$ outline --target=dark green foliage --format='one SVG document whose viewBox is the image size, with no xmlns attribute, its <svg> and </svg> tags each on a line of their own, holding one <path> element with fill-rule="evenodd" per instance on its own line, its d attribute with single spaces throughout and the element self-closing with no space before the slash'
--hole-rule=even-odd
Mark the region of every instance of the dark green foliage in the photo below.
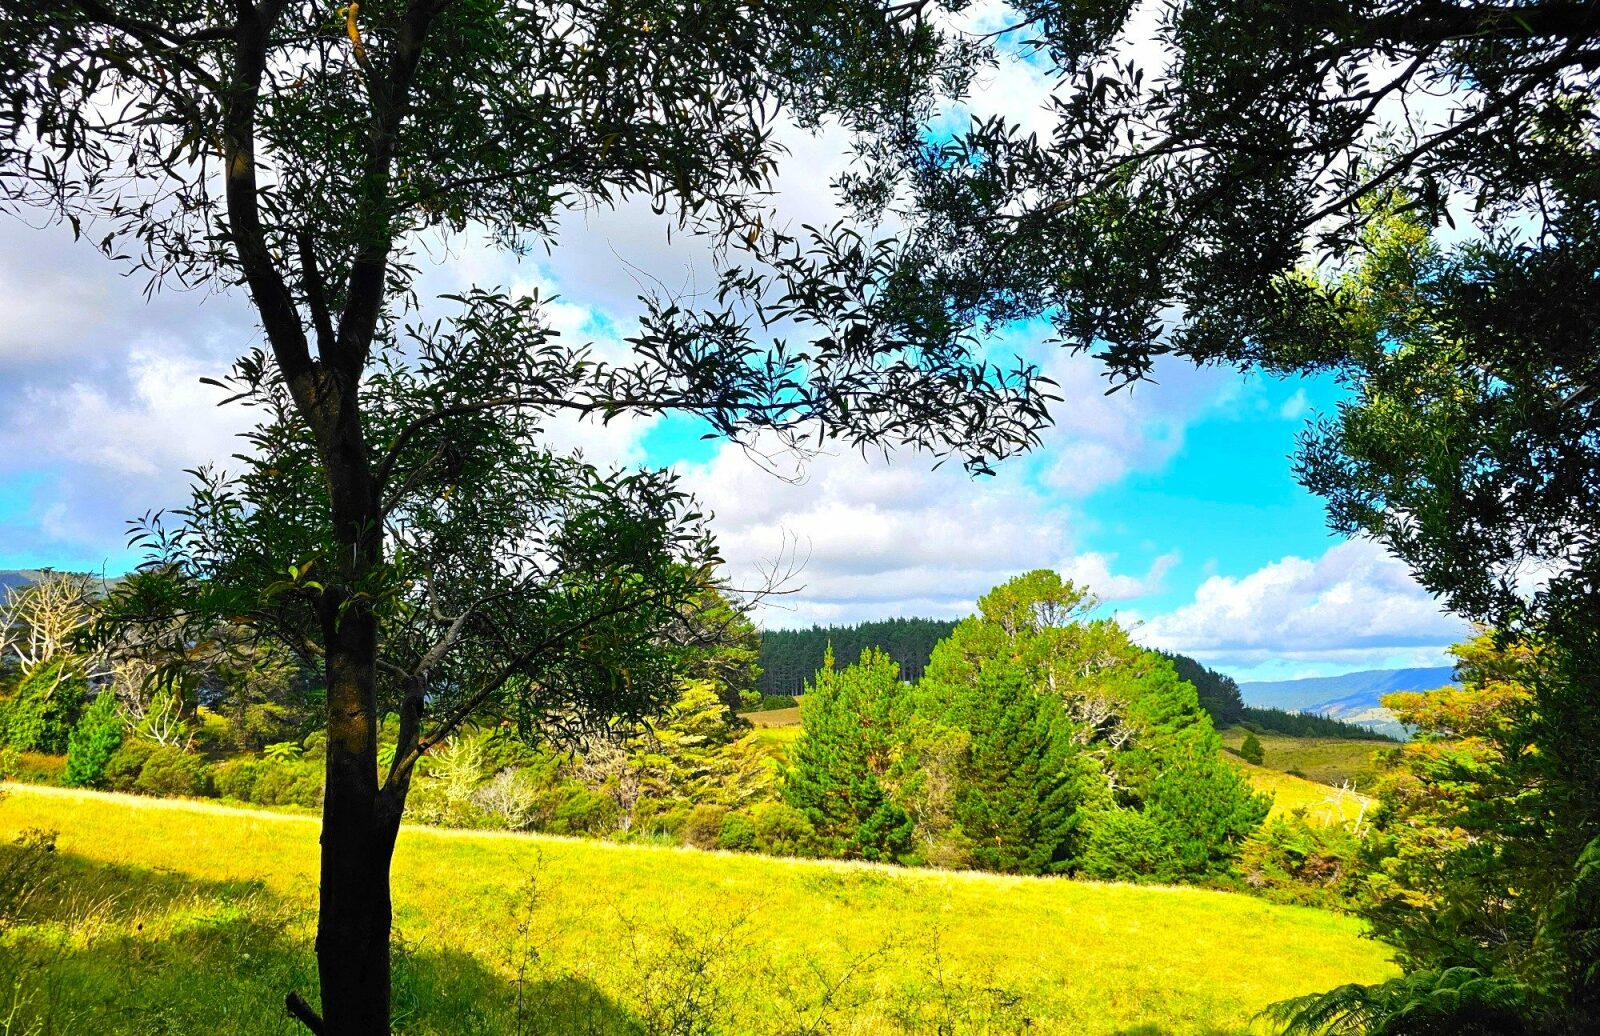
<svg viewBox="0 0 1600 1036">
<path fill-rule="evenodd" d="M 1267 1013 L 1282 1026 L 1284 1036 L 1514 1036 L 1557 1031 L 1540 1024 L 1551 1004 L 1540 1002 L 1539 991 L 1525 982 L 1487 974 L 1474 968 L 1459 966 L 1437 971 L 1423 969 L 1375 986 L 1346 985 L 1325 993 L 1276 1004 Z"/>
<path fill-rule="evenodd" d="M 314 759 L 285 759 L 240 757 L 225 761 L 212 768 L 211 779 L 219 796 L 257 805 L 272 806 L 292 805 L 307 808 L 316 808 L 321 802 L 324 776 L 322 761 Z"/>
<path fill-rule="evenodd" d="M 70 733 L 87 695 L 87 681 L 62 658 L 56 658 L 34 668 L 20 679 L 10 697 L 0 701 L 0 744 L 20 752 L 32 751 L 59 754 L 67 750 Z"/>
<path fill-rule="evenodd" d="M 1265 763 L 1265 751 L 1259 739 L 1252 733 L 1246 734 L 1238 751 L 1241 758 L 1248 762 L 1259 766 Z"/>
<path fill-rule="evenodd" d="M 1065 870 L 1073 861 L 1072 840 L 1089 769 L 1073 740 L 1074 731 L 1059 701 L 1037 693 L 1020 667 L 985 667 L 975 683 L 950 690 L 951 698 L 936 718 L 968 733 L 967 751 L 960 766 L 952 816 L 970 845 L 971 860 L 982 869 L 1010 873 L 1039 874 Z"/>
<path fill-rule="evenodd" d="M 913 824 L 905 810 L 893 800 L 885 783 L 894 765 L 896 748 L 895 718 L 907 694 L 896 665 L 883 651 L 864 649 L 857 663 L 835 671 L 830 652 L 801 703 L 803 734 L 795 743 L 783 790 L 784 800 L 805 814 L 829 855 L 888 861 L 900 859 L 910 849 Z"/>
<path fill-rule="evenodd" d="M 1246 711 L 1238 685 L 1233 678 L 1209 668 L 1189 657 L 1177 653 L 1158 652 L 1170 662 L 1180 678 L 1195 687 L 1200 703 L 1218 728 L 1237 724 Z"/>
<path fill-rule="evenodd" d="M 103 779 L 112 789 L 166 797 L 197 797 L 206 795 L 212 788 L 206 763 L 199 756 L 170 745 L 160 745 L 141 738 L 126 738 L 108 762 Z"/>
<path fill-rule="evenodd" d="M 1239 724 L 1255 731 L 1278 733 L 1294 737 L 1311 737 L 1394 742 L 1395 738 L 1365 726 L 1311 713 L 1290 711 L 1274 708 L 1246 707 L 1239 711 Z"/>
<path fill-rule="evenodd" d="M 1240 858 L 1240 870 L 1246 886 L 1272 901 L 1334 909 L 1351 909 L 1359 902 L 1369 861 L 1363 858 L 1364 842 L 1347 824 L 1310 823 L 1302 812 L 1267 820 L 1245 843 Z"/>
<path fill-rule="evenodd" d="M 1090 618 L 1095 599 L 1052 572 L 1036 571 L 1016 578 L 980 598 L 978 615 L 963 621 L 935 651 L 920 694 L 939 703 L 971 741 L 965 759 L 974 759 L 994 728 L 1006 728 L 1015 745 L 986 748 L 1034 785 L 1025 797 L 1012 785 L 996 801 L 1031 799 L 1047 820 L 1050 837 L 1075 830 L 1081 833 L 1051 850 L 1048 867 L 1128 880 L 1189 880 L 1213 878 L 1229 871 L 1243 841 L 1265 815 L 1268 805 L 1221 756 L 1221 743 L 1191 684 L 1180 680 L 1168 660 L 1135 646 L 1113 621 Z M 1024 735 L 1026 711 L 962 719 L 959 703 L 966 701 L 1010 702 L 1003 696 L 984 699 L 979 688 L 1011 686 L 1044 702 L 1039 713 L 1054 736 Z M 1009 836 L 1020 841 L 1006 861 L 1040 862 L 1037 843 L 1029 847 L 1026 835 L 1012 829 Z M 985 767 L 987 783 L 1002 781 L 1001 766 Z M 958 824 L 976 854 L 978 837 Z"/>
<path fill-rule="evenodd" d="M 103 784 L 111 757 L 121 747 L 125 734 L 125 724 L 114 695 L 103 691 L 85 709 L 69 736 L 64 782 L 70 786 L 95 787 Z"/>
<path fill-rule="evenodd" d="M 895 618 L 856 624 L 788 630 L 763 630 L 760 635 L 760 676 L 757 686 L 764 694 L 790 696 L 798 694 L 821 666 L 830 645 L 836 658 L 853 659 L 870 647 L 882 651 L 898 664 L 902 678 L 911 683 L 920 680 L 935 645 L 949 634 L 956 624 L 953 620 L 913 618 Z"/>
</svg>

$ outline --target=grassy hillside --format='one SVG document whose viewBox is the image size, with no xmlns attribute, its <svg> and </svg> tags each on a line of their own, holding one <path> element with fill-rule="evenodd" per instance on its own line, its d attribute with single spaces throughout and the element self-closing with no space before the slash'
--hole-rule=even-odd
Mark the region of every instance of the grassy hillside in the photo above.
<svg viewBox="0 0 1600 1036">
<path fill-rule="evenodd" d="M 1396 746 L 1383 742 L 1309 737 L 1305 738 L 1266 733 L 1257 735 L 1265 754 L 1263 765 L 1268 769 L 1287 773 L 1292 770 L 1310 780 L 1336 786 L 1348 781 L 1359 789 L 1370 787 L 1378 772 L 1377 753 Z M 1243 727 L 1229 727 L 1219 731 L 1225 745 L 1237 750 L 1248 733 Z"/>
<path fill-rule="evenodd" d="M 1256 790 L 1270 795 L 1274 802 L 1269 816 L 1279 816 L 1302 808 L 1313 823 L 1332 823 L 1340 821 L 1356 821 L 1371 804 L 1371 800 L 1366 796 L 1264 767 L 1256 766 L 1229 754 L 1228 761 L 1242 771 Z"/>
<path fill-rule="evenodd" d="M 1216 892 L 902 870 L 531 837 L 407 829 L 397 859 L 397 932 L 404 947 L 396 985 L 400 1033 L 925 1033 L 1247 1033 L 1256 1010 L 1278 998 L 1391 973 L 1383 946 L 1361 939 L 1353 919 Z M 317 826 L 312 820 L 180 802 L 14 786 L 0 809 L 0 854 L 27 827 L 61 831 L 53 871 L 17 926 L 0 928 L 0 996 L 20 1003 L 11 1032 L 293 1034 L 279 1006 L 287 988 L 315 993 L 311 952 Z"/>
</svg>

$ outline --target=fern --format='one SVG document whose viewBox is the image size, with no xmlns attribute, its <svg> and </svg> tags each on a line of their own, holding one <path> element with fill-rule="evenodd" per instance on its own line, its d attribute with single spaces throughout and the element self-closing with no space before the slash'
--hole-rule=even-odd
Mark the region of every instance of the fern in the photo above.
<svg viewBox="0 0 1600 1036">
<path fill-rule="evenodd" d="M 1270 1006 L 1262 1014 L 1280 1025 L 1283 1036 L 1505 1036 L 1531 1031 L 1541 996 L 1535 988 L 1519 980 L 1486 974 L 1476 968 L 1454 967 L 1439 971 L 1420 971 L 1376 985 L 1347 984 L 1326 992 L 1288 1000 Z"/>
</svg>

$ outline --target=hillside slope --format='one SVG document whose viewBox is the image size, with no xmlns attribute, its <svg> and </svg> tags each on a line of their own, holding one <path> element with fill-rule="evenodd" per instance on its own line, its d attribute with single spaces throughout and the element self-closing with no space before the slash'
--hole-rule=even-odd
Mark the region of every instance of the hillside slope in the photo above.
<svg viewBox="0 0 1600 1036">
<path fill-rule="evenodd" d="M 1384 948 L 1359 937 L 1359 924 L 1345 917 L 1217 892 L 905 870 L 532 837 L 406 829 L 397 859 L 397 932 L 404 948 L 396 983 L 397 1033 L 667 1033 L 688 998 L 717 1033 L 780 1033 L 824 1019 L 827 1031 L 865 1036 L 893 1033 L 1244 1033 L 1260 1007 L 1282 997 L 1392 974 Z M 23 1019 L 46 1018 L 56 1031 L 292 1034 L 279 1006 L 288 987 L 314 994 L 310 949 L 318 825 L 310 820 L 190 803 L 12 786 L 0 810 L 0 844 L 31 826 L 60 830 L 60 859 L 37 923 L 0 933 L 0 973 L 28 952 L 41 962 L 24 989 Z"/>
</svg>

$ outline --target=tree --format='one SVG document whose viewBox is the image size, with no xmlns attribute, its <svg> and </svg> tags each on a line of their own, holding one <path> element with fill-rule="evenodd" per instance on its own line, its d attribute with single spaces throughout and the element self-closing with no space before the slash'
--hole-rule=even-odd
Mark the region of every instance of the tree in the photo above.
<svg viewBox="0 0 1600 1036">
<path fill-rule="evenodd" d="M 1293 1032 L 1399 1032 L 1428 1031 L 1554 1033 L 1592 1030 L 1600 1013 L 1600 991 L 1595 982 L 1593 938 L 1600 925 L 1599 862 L 1563 811 L 1571 792 L 1561 773 L 1562 761 L 1541 752 L 1536 686 L 1551 678 L 1551 659 L 1541 645 L 1524 641 L 1507 642 L 1486 631 L 1454 649 L 1461 688 L 1386 696 L 1383 703 L 1417 732 L 1411 741 L 1395 749 L 1380 781 L 1369 867 L 1359 908 L 1378 936 L 1396 947 L 1405 976 L 1374 986 L 1351 986 L 1288 1002 L 1273 1009 Z M 1570 868 L 1574 857 L 1580 861 L 1575 879 Z"/>
<path fill-rule="evenodd" d="M 805 813 L 822 841 L 835 855 L 872 860 L 896 861 L 911 848 L 913 820 L 892 795 L 889 781 L 897 760 L 896 724 L 907 690 L 899 679 L 898 667 L 885 653 L 867 648 L 856 663 L 836 671 L 830 651 L 801 702 L 802 736 L 796 741 L 783 786 L 784 800 Z"/>
<path fill-rule="evenodd" d="M 114 695 L 101 691 L 82 712 L 77 724 L 69 734 L 64 779 L 69 786 L 99 786 L 103 781 L 108 763 L 121 745 L 125 735 L 125 723 Z"/>
<path fill-rule="evenodd" d="M 1264 764 L 1265 754 L 1263 746 L 1254 733 L 1247 733 L 1239 749 L 1239 754 L 1245 761 L 1259 766 Z"/>
<path fill-rule="evenodd" d="M 1267 805 L 1221 757 L 1221 744 L 1191 685 L 1180 680 L 1165 658 L 1137 647 L 1113 620 L 1091 618 L 1097 602 L 1092 594 L 1046 569 L 1016 577 L 980 598 L 978 614 L 962 621 L 934 652 L 924 684 L 951 701 L 1015 670 L 1023 688 L 1057 708 L 1076 753 L 1037 770 L 1040 802 L 1056 802 L 1063 768 L 1070 773 L 1077 758 L 1087 773 L 1074 782 L 1073 845 L 1069 859 L 1055 858 L 1052 867 L 1125 880 L 1181 880 L 1214 876 L 1228 870 L 1243 841 L 1264 817 Z M 974 741 L 984 733 L 973 726 Z"/>
<path fill-rule="evenodd" d="M 957 688 L 923 687 L 922 700 L 950 697 L 936 714 L 940 721 L 965 732 L 967 749 L 959 767 L 952 819 L 969 845 L 972 860 L 984 869 L 1010 873 L 1041 874 L 1066 870 L 1074 861 L 1073 835 L 1080 819 L 1078 812 L 1091 768 L 1085 765 L 1060 701 L 1037 693 L 1022 668 L 998 666 L 981 671 L 975 684 Z"/>
<path fill-rule="evenodd" d="M 1237 723 L 1244 717 L 1245 707 L 1238 685 L 1233 678 L 1213 670 L 1186 656 L 1167 652 L 1158 652 L 1170 662 L 1180 678 L 1195 687 L 1201 704 L 1217 727 L 1226 727 Z"/>
<path fill-rule="evenodd" d="M 1064 345 L 1099 351 L 1117 381 L 1147 376 L 1161 355 L 1244 362 L 1291 370 L 1324 360 L 1317 332 L 1341 319 L 1339 309 L 1310 287 L 1301 269 L 1343 262 L 1374 214 L 1367 202 L 1399 188 L 1424 223 L 1469 222 L 1483 240 L 1513 241 L 1543 268 L 1545 296 L 1563 301 L 1537 317 L 1546 330 L 1591 309 L 1596 288 L 1569 246 L 1589 247 L 1595 149 L 1592 97 L 1600 64 L 1600 17 L 1589 3 L 1549 0 L 1516 3 L 1385 0 L 1362 4 L 1282 4 L 1274 0 L 1183 0 L 1160 7 L 1153 26 L 1140 5 L 1113 0 L 1019 4 L 1017 19 L 1001 33 L 1059 84 L 1046 104 L 1054 126 L 1043 134 L 1007 117 L 980 112 L 965 131 L 880 150 L 880 167 L 855 181 L 857 202 L 870 214 L 892 206 L 918 228 L 892 287 L 903 308 L 940 333 L 1027 316 L 1047 317 Z M 1586 363 L 1587 334 L 1565 340 L 1539 331 L 1547 357 Z M 1289 356 L 1270 346 L 1292 329 L 1303 350 Z M 1515 289 L 1521 275 L 1507 267 L 1485 271 Z"/>
<path fill-rule="evenodd" d="M 946 59 L 929 11 L 867 0 L 723 1 L 667 8 L 647 2 L 387 0 L 341 8 L 283 0 L 22 2 L 0 8 L 0 187 L 13 205 L 46 207 L 162 283 L 246 289 L 271 355 L 247 358 L 237 374 L 245 399 L 268 406 L 274 442 L 256 445 L 305 463 L 251 500 L 269 511 L 254 527 L 281 537 L 249 544 L 252 579 L 232 587 L 196 575 L 234 576 L 220 551 L 178 580 L 197 592 L 239 594 L 244 616 L 267 636 L 289 600 L 299 610 L 283 633 L 320 666 L 326 680 L 327 768 L 318 949 L 323 1018 L 297 1000 L 295 1014 L 311 1028 L 344 1036 L 388 1031 L 389 857 L 410 769 L 421 751 L 506 685 L 486 663 L 478 690 L 419 678 L 438 661 L 411 645 L 404 679 L 383 668 L 386 645 L 426 629 L 440 645 L 481 644 L 502 665 L 605 614 L 626 622 L 599 599 L 640 577 L 632 564 L 615 585 L 588 565 L 550 601 L 583 600 L 583 610 L 534 613 L 551 624 L 504 647 L 495 636 L 455 638 L 481 619 L 485 596 L 465 592 L 452 614 L 412 596 L 407 543 L 395 540 L 394 501 L 447 488 L 479 421 L 535 422 L 559 411 L 609 418 L 675 408 L 702 416 L 720 433 L 824 431 L 857 443 L 908 441 L 977 465 L 1033 440 L 1045 409 L 1032 369 L 997 370 L 959 341 L 925 349 L 911 327 L 882 320 L 875 286 L 893 248 L 842 232 L 819 244 L 822 278 L 785 258 L 796 247 L 763 203 L 781 150 L 772 132 L 780 113 L 805 127 L 835 117 L 855 131 L 896 139 L 914 134 L 934 73 L 959 81 L 968 62 Z M 724 256 L 747 250 L 751 266 L 727 265 L 723 292 L 709 310 L 647 299 L 631 362 L 609 367 L 551 342 L 532 303 L 489 290 L 465 293 L 452 318 L 402 329 L 423 242 L 472 233 L 515 250 L 553 241 L 563 211 L 640 197 L 672 216 L 678 232 L 705 235 Z M 380 670 L 404 685 L 403 729 L 415 742 L 379 780 Z M 594 506 L 593 524 L 669 519 L 639 501 L 667 499 L 653 475 L 600 490 L 640 505 Z M 418 734 L 420 705 L 446 686 L 461 704 L 433 734 Z M 621 670 L 595 661 L 607 679 L 578 694 L 612 712 L 611 690 L 630 696 Z M 762 325 L 809 328 L 806 348 L 755 344 Z M 788 263 L 774 293 L 765 290 L 764 264 Z M 293 536 L 273 507 L 307 522 Z M 396 383 L 407 363 L 420 381 Z"/>
</svg>

